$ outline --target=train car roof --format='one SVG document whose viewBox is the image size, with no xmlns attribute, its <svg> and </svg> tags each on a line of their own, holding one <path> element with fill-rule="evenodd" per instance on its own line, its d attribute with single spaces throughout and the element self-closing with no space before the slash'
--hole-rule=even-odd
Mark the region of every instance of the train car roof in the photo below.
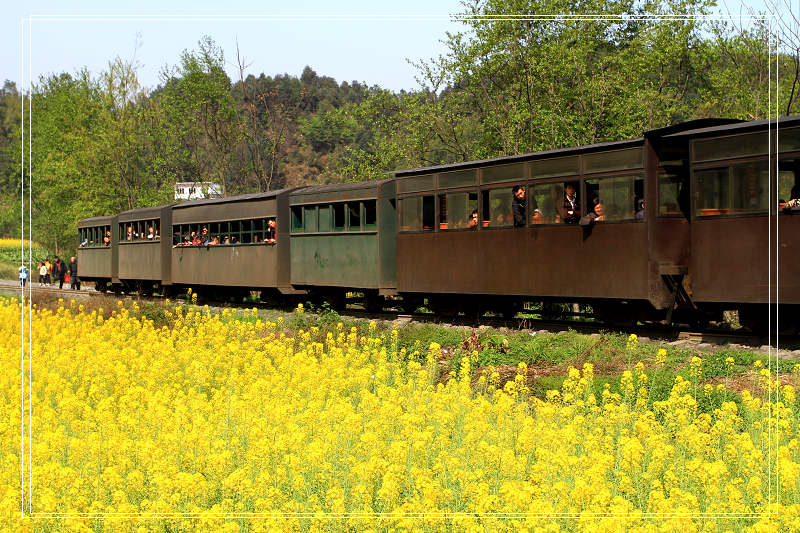
<svg viewBox="0 0 800 533">
<path fill-rule="evenodd" d="M 255 200 L 260 200 L 272 198 L 284 193 L 293 191 L 297 189 L 302 189 L 303 187 L 297 188 L 289 188 L 270 191 L 265 192 L 251 193 L 233 196 L 218 198 L 191 200 L 173 205 L 173 209 L 179 209 L 192 207 L 196 206 L 218 204 L 223 203 L 231 203 Z"/>
<path fill-rule="evenodd" d="M 357 182 L 350 182 L 334 184 L 318 185 L 310 186 L 291 192 L 291 196 L 295 196 L 320 193 L 329 192 L 355 190 L 367 188 L 378 187 L 384 184 L 392 181 L 392 178 L 385 179 Z"/>
<path fill-rule="evenodd" d="M 160 218 L 161 212 L 164 208 L 168 208 L 172 204 L 163 204 L 163 205 L 133 209 L 121 212 L 118 215 L 120 222 L 124 222 L 152 218 Z"/>
<path fill-rule="evenodd" d="M 753 130 L 762 129 L 766 127 L 781 127 L 792 126 L 800 123 L 800 114 L 793 116 L 783 117 L 776 119 L 767 119 L 752 121 L 738 121 L 725 124 L 709 126 L 704 126 L 676 132 L 668 133 L 662 136 L 666 138 L 695 137 L 719 135 L 731 134 Z"/>
<path fill-rule="evenodd" d="M 78 222 L 78 228 L 86 227 L 90 227 L 100 225 L 109 225 L 115 216 L 99 216 L 82 220 Z"/>
</svg>

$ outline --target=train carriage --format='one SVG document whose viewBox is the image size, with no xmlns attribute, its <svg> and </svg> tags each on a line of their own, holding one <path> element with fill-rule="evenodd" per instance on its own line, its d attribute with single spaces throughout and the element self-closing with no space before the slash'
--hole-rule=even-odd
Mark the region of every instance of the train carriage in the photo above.
<svg viewBox="0 0 800 533">
<path fill-rule="evenodd" d="M 79 247 L 76 254 L 81 282 L 94 282 L 99 289 L 103 290 L 111 281 L 113 274 L 113 266 L 112 229 L 115 225 L 116 216 L 101 216 L 83 220 L 78 223 L 78 229 Z"/>
<path fill-rule="evenodd" d="M 134 209 L 120 213 L 116 218 L 116 227 L 111 231 L 115 233 L 112 248 L 114 255 L 112 262 L 112 282 L 126 292 L 135 291 L 144 294 L 150 294 L 158 288 L 171 285 L 170 272 L 170 244 L 168 236 L 163 235 L 164 230 L 168 231 L 171 223 L 171 205 L 163 205 L 155 207 Z"/>
<path fill-rule="evenodd" d="M 800 263 L 796 259 L 796 250 L 800 249 L 800 219 L 797 208 L 788 207 L 786 203 L 800 193 L 800 117 L 786 117 L 775 122 L 767 120 L 739 123 L 713 128 L 699 128 L 673 134 L 670 138 L 683 139 L 689 142 L 691 167 L 691 255 L 688 265 L 693 300 L 699 307 L 718 313 L 724 309 L 738 309 L 742 322 L 755 329 L 765 330 L 769 322 L 768 303 L 779 303 L 783 328 L 797 330 L 800 311 Z"/>
<path fill-rule="evenodd" d="M 171 279 L 176 286 L 191 287 L 209 297 L 223 298 L 229 296 L 239 298 L 248 294 L 250 290 L 260 290 L 264 299 L 297 292 L 290 286 L 289 271 L 289 244 L 287 223 L 289 219 L 288 199 L 291 189 L 249 194 L 225 198 L 190 201 L 172 207 L 172 229 L 170 237 L 171 265 Z M 194 237 L 201 242 L 201 246 L 191 246 Z"/>
<path fill-rule="evenodd" d="M 524 301 L 563 302 L 591 302 L 596 315 L 614 322 L 662 316 L 676 305 L 693 320 L 701 319 L 702 312 L 691 304 L 691 295 L 686 291 L 690 238 L 688 208 L 680 204 L 688 189 L 682 186 L 688 171 L 688 153 L 677 139 L 663 145 L 660 140 L 665 133 L 729 124 L 730 120 L 702 120 L 668 128 L 637 139 L 495 159 L 396 172 L 398 205 L 398 292 L 408 299 L 427 297 L 436 311 L 448 314 L 461 310 L 478 313 L 489 309 L 513 315 Z M 522 186 L 525 192 L 524 220 L 514 220 L 514 188 Z M 567 189 L 576 191 L 575 209 L 564 212 Z M 602 223 L 586 218 L 601 203 Z M 477 224 L 468 219 L 477 214 Z"/>
<path fill-rule="evenodd" d="M 364 303 L 369 308 L 379 308 L 384 295 L 395 294 L 396 281 L 395 264 L 395 192 L 393 179 L 371 182 L 342 184 L 308 188 L 293 192 L 290 197 L 291 213 L 291 284 L 297 288 L 308 289 L 323 297 L 335 308 L 344 307 L 346 294 L 349 290 L 364 294 Z"/>
</svg>

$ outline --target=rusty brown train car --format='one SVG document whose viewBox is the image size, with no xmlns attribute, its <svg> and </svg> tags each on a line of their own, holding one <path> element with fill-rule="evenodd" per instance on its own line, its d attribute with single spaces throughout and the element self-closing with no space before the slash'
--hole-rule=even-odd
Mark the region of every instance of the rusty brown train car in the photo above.
<svg viewBox="0 0 800 533">
<path fill-rule="evenodd" d="M 652 131 L 638 139 L 471 162 L 395 172 L 398 204 L 397 291 L 407 300 L 427 299 L 435 310 L 446 314 L 494 310 L 513 315 L 525 301 L 590 303 L 596 316 L 614 322 L 650 319 L 704 323 L 728 309 L 738 309 L 745 322 L 761 329 L 779 313 L 788 326 L 796 329 L 799 299 L 797 251 L 800 219 L 786 202 L 797 198 L 800 117 L 791 117 L 777 121 L 743 122 L 705 119 Z M 525 198 L 515 198 L 521 188 Z"/>
</svg>

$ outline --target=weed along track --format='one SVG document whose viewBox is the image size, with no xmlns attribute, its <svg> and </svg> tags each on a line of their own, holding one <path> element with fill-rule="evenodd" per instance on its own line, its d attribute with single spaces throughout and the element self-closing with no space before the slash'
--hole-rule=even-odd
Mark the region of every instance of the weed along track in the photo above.
<svg viewBox="0 0 800 533">
<path fill-rule="evenodd" d="M 597 321 L 582 319 L 570 319 L 552 320 L 528 317 L 524 318 L 474 317 L 458 316 L 445 318 L 429 312 L 405 313 L 401 311 L 372 312 L 350 306 L 332 314 L 359 320 L 374 320 L 401 326 L 409 324 L 432 324 L 443 328 L 468 329 L 492 328 L 536 334 L 543 334 L 573 331 L 588 335 L 595 335 L 616 331 L 627 334 L 635 334 L 645 342 L 667 343 L 711 349 L 729 345 L 766 352 L 768 348 L 766 338 L 754 335 L 742 328 L 732 329 L 726 324 L 701 331 L 694 331 L 681 327 L 658 324 L 643 324 L 623 328 L 610 326 Z M 55 299 L 117 298 L 158 303 L 162 298 L 154 297 L 142 297 L 138 295 L 113 295 L 90 290 L 75 291 L 34 285 L 28 288 L 36 298 Z M 258 301 L 243 303 L 217 302 L 208 301 L 205 305 L 217 311 L 227 308 L 234 309 L 246 309 L 255 308 L 277 312 L 281 309 Z M 792 358 L 800 358 L 800 337 L 793 335 L 773 337 L 773 344 L 779 341 L 782 354 Z M 19 285 L 0 279 L 0 291 L 9 295 L 19 295 Z M 323 307 L 321 312 L 330 314 L 331 310 Z"/>
</svg>

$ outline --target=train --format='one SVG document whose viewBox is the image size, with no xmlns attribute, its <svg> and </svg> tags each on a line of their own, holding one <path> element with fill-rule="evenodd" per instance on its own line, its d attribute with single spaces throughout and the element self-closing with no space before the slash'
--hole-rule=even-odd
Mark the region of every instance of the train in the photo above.
<svg viewBox="0 0 800 533">
<path fill-rule="evenodd" d="M 599 319 L 616 325 L 645 320 L 703 326 L 729 310 L 737 310 L 741 324 L 761 332 L 772 326 L 797 332 L 800 322 L 800 115 L 769 120 L 699 119 L 649 131 L 639 138 L 474 161 L 394 171 L 379 181 L 301 187 L 145 208 L 79 221 L 77 257 L 81 281 L 94 281 L 100 291 L 176 294 L 187 289 L 210 299 L 239 299 L 257 291 L 263 300 L 276 302 L 307 298 L 341 309 L 355 292 L 367 309 L 377 311 L 391 304 L 410 311 L 422 305 L 443 315 L 495 313 L 511 317 L 533 302 L 548 310 L 564 304 L 581 305 Z"/>
</svg>

